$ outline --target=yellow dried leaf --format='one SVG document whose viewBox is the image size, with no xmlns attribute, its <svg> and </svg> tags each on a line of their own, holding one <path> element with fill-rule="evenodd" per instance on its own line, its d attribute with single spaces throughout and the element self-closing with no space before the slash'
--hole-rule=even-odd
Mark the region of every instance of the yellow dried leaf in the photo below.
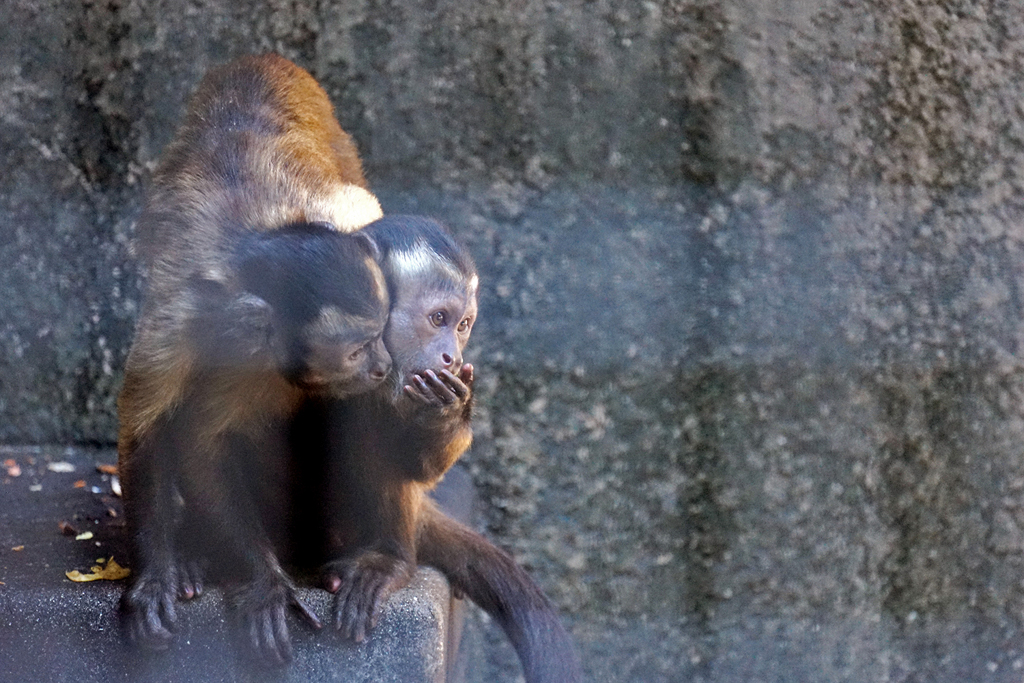
<svg viewBox="0 0 1024 683">
<path fill-rule="evenodd" d="M 93 534 L 90 530 L 77 535 L 74 540 L 88 540 L 93 538 Z"/>
<path fill-rule="evenodd" d="M 87 582 L 97 580 L 118 580 L 126 578 L 130 573 L 129 569 L 122 567 L 111 557 L 104 567 L 98 566 L 92 566 L 90 574 L 84 574 L 76 570 L 65 572 L 68 579 L 75 582 Z"/>
</svg>

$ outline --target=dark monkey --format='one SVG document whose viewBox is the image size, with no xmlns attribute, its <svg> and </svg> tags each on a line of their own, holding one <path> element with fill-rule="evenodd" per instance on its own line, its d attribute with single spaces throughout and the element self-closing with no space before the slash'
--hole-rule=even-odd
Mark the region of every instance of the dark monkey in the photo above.
<svg viewBox="0 0 1024 683">
<path fill-rule="evenodd" d="M 157 169 L 145 209 L 139 220 L 137 249 L 148 272 L 145 299 L 119 399 L 119 460 L 133 575 L 122 601 L 130 636 L 148 648 L 165 647 L 175 622 L 174 599 L 201 593 L 200 562 L 229 585 L 225 596 L 253 649 L 265 660 L 283 663 L 291 654 L 285 615 L 289 605 L 317 627 L 317 618 L 297 599 L 294 586 L 279 564 L 277 549 L 285 529 L 291 486 L 287 445 L 288 423 L 303 401 L 313 396 L 346 397 L 375 388 L 384 380 L 391 362 L 381 339 L 390 305 L 375 245 L 363 234 L 348 234 L 382 215 L 376 199 L 368 191 L 353 143 L 337 124 L 327 97 L 310 75 L 281 57 L 247 57 L 210 72 L 191 99 L 184 122 Z"/>
<path fill-rule="evenodd" d="M 418 562 L 435 567 L 447 577 L 457 595 L 469 597 L 498 621 L 516 647 L 529 683 L 573 683 L 582 677 L 571 641 L 549 600 L 514 560 L 479 534 L 449 518 L 426 495 L 470 445 L 473 368 L 462 359 L 477 313 L 478 279 L 473 261 L 433 220 L 411 217 L 386 217 L 361 230 L 378 245 L 391 299 L 391 311 L 383 339 L 394 363 L 387 382 L 374 391 L 340 401 L 313 402 L 296 425 L 296 433 L 310 447 L 327 451 L 328 485 L 323 513 L 333 551 L 322 572 L 326 587 L 335 594 L 333 622 L 344 636 L 360 641 L 375 624 L 387 598 L 408 583 Z M 313 444 L 318 424 L 328 426 L 320 432 L 326 442 Z"/>
</svg>

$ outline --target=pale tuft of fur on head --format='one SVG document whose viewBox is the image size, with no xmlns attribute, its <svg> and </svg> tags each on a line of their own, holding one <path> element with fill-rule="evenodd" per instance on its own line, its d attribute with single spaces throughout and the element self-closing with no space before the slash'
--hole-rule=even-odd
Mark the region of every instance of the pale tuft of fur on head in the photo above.
<svg viewBox="0 0 1024 683">
<path fill-rule="evenodd" d="M 452 263 L 430 248 L 428 244 L 422 239 L 418 239 L 413 245 L 412 250 L 396 250 L 389 255 L 389 267 L 396 279 L 417 279 L 432 274 L 454 283 L 463 281 L 464 277 Z"/>
</svg>

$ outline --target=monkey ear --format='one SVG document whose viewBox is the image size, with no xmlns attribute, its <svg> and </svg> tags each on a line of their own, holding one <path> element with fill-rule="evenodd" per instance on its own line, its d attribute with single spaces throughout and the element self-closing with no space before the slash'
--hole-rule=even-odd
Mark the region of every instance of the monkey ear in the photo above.
<svg viewBox="0 0 1024 683">
<path fill-rule="evenodd" d="M 254 333 L 269 332 L 272 325 L 272 307 L 266 300 L 254 294 L 246 292 L 238 296 L 229 304 L 228 309 L 232 322 L 241 330 Z"/>
<path fill-rule="evenodd" d="M 275 339 L 272 306 L 264 299 L 254 294 L 246 292 L 235 297 L 225 309 L 231 343 L 243 356 L 261 356 L 267 352 L 274 352 Z"/>
<path fill-rule="evenodd" d="M 221 307 L 226 303 L 230 296 L 228 288 L 224 282 L 206 277 L 197 274 L 191 277 L 189 284 L 191 290 L 197 299 L 201 306 L 207 309 L 214 307 Z"/>
<path fill-rule="evenodd" d="M 361 231 L 354 232 L 356 233 L 351 233 L 356 240 L 356 242 L 362 248 L 379 264 L 382 260 L 382 254 L 380 249 L 376 242 L 367 234 Z"/>
</svg>

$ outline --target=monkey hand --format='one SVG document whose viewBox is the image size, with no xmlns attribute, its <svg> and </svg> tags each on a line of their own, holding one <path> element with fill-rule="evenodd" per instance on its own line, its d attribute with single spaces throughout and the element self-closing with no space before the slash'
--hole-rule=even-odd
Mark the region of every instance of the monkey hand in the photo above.
<svg viewBox="0 0 1024 683">
<path fill-rule="evenodd" d="M 322 571 L 325 588 L 335 594 L 333 610 L 334 626 L 344 637 L 362 643 L 370 629 L 376 626 L 384 607 L 391 595 L 408 584 L 416 567 L 412 564 L 394 556 L 371 550 L 365 550 L 353 556 L 333 561 L 325 566 Z"/>
<path fill-rule="evenodd" d="M 126 620 L 128 635 L 132 642 L 146 649 L 156 651 L 167 649 L 172 639 L 176 618 L 174 605 L 177 595 L 177 582 L 171 574 L 163 575 L 151 571 L 142 573 L 132 586 L 123 593 L 121 604 Z"/>
<path fill-rule="evenodd" d="M 473 366 L 467 363 L 463 365 L 457 376 L 445 369 L 439 371 L 427 370 L 420 374 L 413 375 L 411 384 L 403 387 L 403 394 L 412 405 L 414 416 L 419 419 L 429 419 L 447 415 L 461 415 L 469 404 L 472 395 L 473 373 Z"/>
<path fill-rule="evenodd" d="M 261 662 L 271 666 L 283 666 L 292 659 L 292 648 L 286 618 L 287 608 L 292 607 L 311 627 L 319 629 L 322 625 L 310 609 L 299 599 L 296 589 L 286 577 L 274 575 L 267 581 L 252 581 L 227 592 L 225 598 L 237 618 L 241 637 Z"/>
</svg>

